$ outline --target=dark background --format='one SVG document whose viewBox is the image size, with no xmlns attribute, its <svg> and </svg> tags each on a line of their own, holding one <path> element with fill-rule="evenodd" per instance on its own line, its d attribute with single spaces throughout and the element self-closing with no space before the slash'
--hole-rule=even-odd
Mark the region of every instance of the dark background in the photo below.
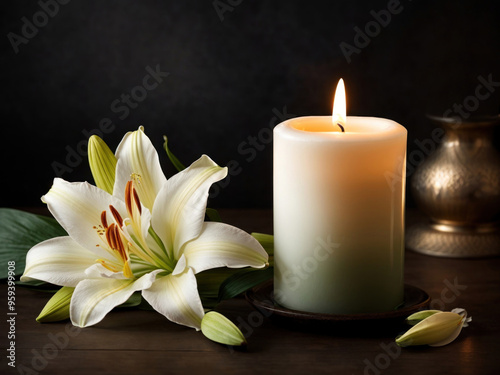
<svg viewBox="0 0 500 375">
<path fill-rule="evenodd" d="M 254 1 L 248 0 L 166 1 L 162 0 L 120 1 L 72 0 L 55 11 L 26 43 L 13 47 L 11 32 L 22 38 L 25 21 L 44 23 L 38 1 L 11 1 L 2 3 L 1 139 L 2 143 L 1 206 L 15 207 L 41 205 L 40 198 L 49 188 L 56 173 L 52 164 L 67 165 L 68 150 L 74 151 L 70 166 L 61 176 L 69 181 L 92 180 L 86 159 L 78 155 L 78 149 L 104 118 L 111 119 L 115 128 L 103 137 L 114 151 L 125 132 L 143 125 L 159 152 L 167 176 L 175 172 L 162 150 L 162 135 L 168 135 L 172 150 L 187 165 L 205 152 L 222 166 L 233 160 L 239 167 L 211 205 L 215 207 L 272 207 L 272 144 L 269 139 L 270 127 L 280 121 L 276 115 L 284 111 L 293 116 L 330 114 L 334 89 L 340 76 L 347 82 L 348 114 L 391 118 L 409 130 L 408 153 L 417 157 L 415 140 L 429 139 L 434 126 L 425 117 L 426 113 L 441 114 L 475 94 L 481 76 L 500 83 L 500 10 L 495 1 L 419 1 L 401 0 L 398 14 L 393 14 L 389 23 L 373 36 L 367 45 L 346 59 L 340 47 L 343 42 L 355 47 L 356 26 L 363 30 L 375 20 L 372 11 L 379 12 L 388 8 L 388 1 Z M 125 111 L 112 110 L 112 103 L 142 84 L 148 66 L 170 74 L 125 116 Z M 481 100 L 473 114 L 495 114 L 499 112 L 500 88 L 495 88 L 488 100 Z M 251 146 L 249 137 L 257 137 L 257 143 Z"/>
</svg>

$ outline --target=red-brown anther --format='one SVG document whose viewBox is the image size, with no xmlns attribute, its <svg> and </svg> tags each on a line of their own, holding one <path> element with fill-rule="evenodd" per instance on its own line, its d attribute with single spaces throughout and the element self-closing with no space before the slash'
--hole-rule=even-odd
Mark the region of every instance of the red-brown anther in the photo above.
<svg viewBox="0 0 500 375">
<path fill-rule="evenodd" d="M 126 261 L 125 247 L 121 238 L 120 231 L 120 229 L 116 226 L 114 226 L 114 234 L 116 246 L 115 250 L 117 250 L 120 254 L 121 258 Z"/>
<path fill-rule="evenodd" d="M 106 240 L 109 245 L 112 249 L 115 249 L 116 247 L 114 243 L 114 235 L 113 237 L 114 232 L 113 227 L 114 229 L 115 224 L 111 224 L 111 226 L 106 228 L 106 233 L 105 231 L 106 236 Z"/>
<path fill-rule="evenodd" d="M 107 222 L 107 218 L 106 211 L 102 211 L 101 216 L 101 222 L 104 228 L 106 229 L 108 226 Z"/>
<path fill-rule="evenodd" d="M 125 202 L 127 210 L 130 216 L 133 217 L 132 211 L 131 192 L 132 186 L 132 181 L 128 181 L 126 185 L 125 194 Z"/>
<path fill-rule="evenodd" d="M 130 216 L 133 218 L 133 214 L 132 205 L 134 202 L 140 214 L 142 213 L 142 210 L 139 197 L 133 185 L 133 181 L 128 181 L 126 186 L 125 193 L 125 200 L 126 206 Z"/>
<path fill-rule="evenodd" d="M 135 189 L 136 188 L 133 188 L 133 192 L 134 200 L 137 206 L 140 215 L 142 212 L 141 204 L 139 198 L 139 197 Z"/>
<path fill-rule="evenodd" d="M 122 259 L 126 262 L 127 258 L 126 249 L 121 236 L 120 229 L 116 224 L 112 223 L 106 230 L 106 240 L 111 249 L 117 251 Z"/>
<path fill-rule="evenodd" d="M 121 216 L 115 208 L 111 205 L 109 207 L 112 214 L 115 220 L 120 227 L 124 226 L 123 225 L 123 220 Z"/>
</svg>

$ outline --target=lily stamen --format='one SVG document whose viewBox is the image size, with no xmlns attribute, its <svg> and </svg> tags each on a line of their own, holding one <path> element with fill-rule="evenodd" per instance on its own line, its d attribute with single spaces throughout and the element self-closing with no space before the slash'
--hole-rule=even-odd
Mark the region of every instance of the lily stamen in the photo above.
<svg viewBox="0 0 500 375">
<path fill-rule="evenodd" d="M 123 239 L 121 235 L 119 227 L 113 223 L 107 228 L 106 233 L 106 239 L 110 247 L 119 254 L 120 258 L 125 262 L 128 260 L 128 256 Z"/>
<path fill-rule="evenodd" d="M 107 216 L 106 211 L 102 211 L 101 216 L 101 222 L 104 228 L 106 229 L 108 227 L 107 220 Z"/>
<path fill-rule="evenodd" d="M 116 249 L 116 245 L 114 241 L 113 234 L 114 232 L 111 226 L 106 229 L 105 236 L 106 234 L 106 240 L 111 249 L 115 250 Z M 113 223 L 112 225 L 114 225 Z"/>
<path fill-rule="evenodd" d="M 111 271 L 116 273 L 120 271 L 120 269 L 118 265 L 113 263 L 108 260 L 100 258 L 101 259 L 97 259 L 96 262 L 100 263 L 102 266 Z"/>
<path fill-rule="evenodd" d="M 112 223 L 108 225 L 106 211 L 101 211 L 101 224 L 98 226 L 94 226 L 106 246 L 96 245 L 98 247 L 102 247 L 108 251 L 110 255 L 116 259 L 116 263 L 109 259 L 104 259 L 102 258 L 95 260 L 107 269 L 113 272 L 118 272 L 123 271 L 124 276 L 128 278 L 133 278 L 134 275 L 130 268 L 129 247 L 128 241 L 124 238 L 119 225 L 123 225 L 123 219 L 116 209 L 111 204 L 109 207 L 114 218 L 117 223 Z"/>
<path fill-rule="evenodd" d="M 127 182 L 125 190 L 125 204 L 129 217 L 125 221 L 125 227 L 129 225 L 132 229 L 131 233 L 129 233 L 131 238 L 129 251 L 133 254 L 137 255 L 139 258 L 166 270 L 171 272 L 175 266 L 175 264 L 171 264 L 160 256 L 147 244 L 146 239 L 141 232 L 141 223 L 142 205 L 139 196 L 135 187 L 135 179 Z"/>
<path fill-rule="evenodd" d="M 111 205 L 109 207 L 112 214 L 114 218 L 116 223 L 121 227 L 123 226 L 123 220 L 121 216 L 117 210 L 116 209 L 116 208 Z"/>
<path fill-rule="evenodd" d="M 135 207 L 136 207 L 139 214 L 140 216 L 142 213 L 142 209 L 139 197 L 135 188 L 134 189 L 134 185 L 133 181 L 128 181 L 126 185 L 125 194 L 125 202 L 127 210 L 131 218 L 133 219 L 134 217 L 133 203 L 135 203 Z"/>
<path fill-rule="evenodd" d="M 130 176 L 132 180 L 138 183 L 139 184 L 141 184 L 142 176 L 140 174 L 136 173 L 132 173 Z"/>
</svg>

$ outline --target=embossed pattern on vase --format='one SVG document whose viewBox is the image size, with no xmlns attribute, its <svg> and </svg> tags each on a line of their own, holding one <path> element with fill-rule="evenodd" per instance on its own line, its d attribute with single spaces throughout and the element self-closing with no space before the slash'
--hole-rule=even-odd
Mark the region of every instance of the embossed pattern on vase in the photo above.
<svg viewBox="0 0 500 375">
<path fill-rule="evenodd" d="M 493 125 L 498 119 L 487 121 L 474 121 L 458 123 L 446 119 L 432 118 L 446 129 L 446 134 L 442 144 L 419 168 L 414 175 L 411 184 L 413 194 L 419 207 L 437 223 L 447 225 L 452 228 L 463 226 L 476 226 L 494 222 L 499 219 L 500 203 L 500 154 L 493 148 L 492 141 Z"/>
</svg>

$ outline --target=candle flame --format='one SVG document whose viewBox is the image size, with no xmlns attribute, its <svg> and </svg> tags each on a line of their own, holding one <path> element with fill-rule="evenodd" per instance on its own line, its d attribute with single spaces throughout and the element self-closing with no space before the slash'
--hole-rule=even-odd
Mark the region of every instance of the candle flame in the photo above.
<svg viewBox="0 0 500 375">
<path fill-rule="evenodd" d="M 332 121 L 334 126 L 339 126 L 343 133 L 345 128 L 346 120 L 346 98 L 344 82 L 342 78 L 341 78 L 338 83 L 336 88 L 333 105 L 332 117 Z"/>
</svg>

